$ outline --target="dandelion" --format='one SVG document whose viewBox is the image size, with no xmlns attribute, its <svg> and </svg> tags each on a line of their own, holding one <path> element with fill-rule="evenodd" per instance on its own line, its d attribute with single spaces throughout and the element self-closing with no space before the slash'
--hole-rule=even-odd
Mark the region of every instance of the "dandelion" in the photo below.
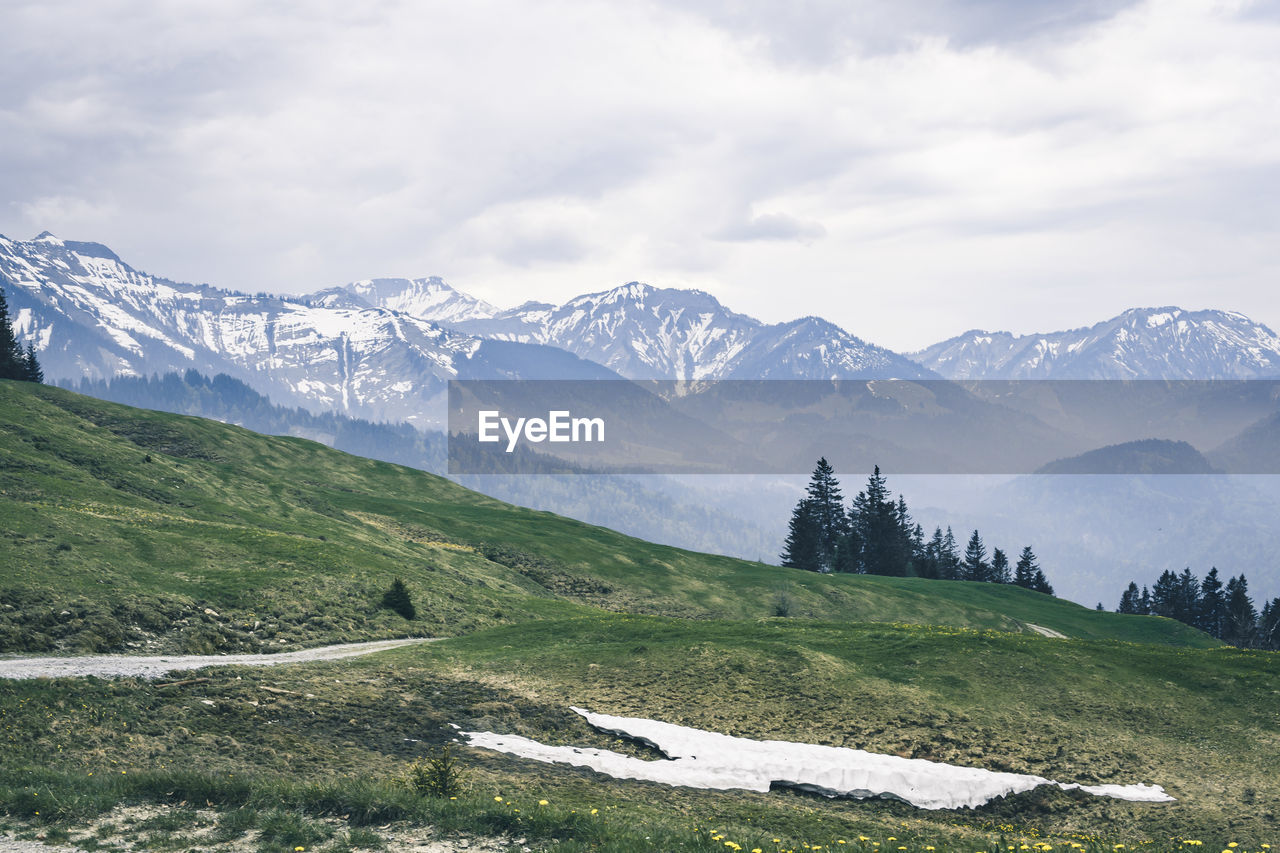
<svg viewBox="0 0 1280 853">
<path fill-rule="evenodd" d="M 542 799 L 537 803 L 541 806 L 545 806 L 549 805 L 549 801 L 545 799 Z"/>
<path fill-rule="evenodd" d="M 598 813 L 598 808 L 592 808 L 590 812 L 591 815 L 597 815 Z"/>
<path fill-rule="evenodd" d="M 493 798 L 495 802 L 502 802 L 503 798 L 500 796 L 494 796 L 494 798 Z"/>
</svg>

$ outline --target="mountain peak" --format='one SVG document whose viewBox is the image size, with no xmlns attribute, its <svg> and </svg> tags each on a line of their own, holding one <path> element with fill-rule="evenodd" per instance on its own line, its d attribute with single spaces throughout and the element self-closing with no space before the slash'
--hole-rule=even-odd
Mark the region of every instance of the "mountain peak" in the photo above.
<svg viewBox="0 0 1280 853">
<path fill-rule="evenodd" d="M 60 246 L 64 246 L 64 241 L 63 241 L 51 232 L 46 230 L 37 235 L 32 242 L 37 242 Z"/>
<path fill-rule="evenodd" d="M 328 294 L 325 298 L 334 301 L 333 290 L 344 291 L 364 304 L 398 311 L 416 318 L 443 323 L 449 323 L 494 317 L 499 309 L 484 301 L 457 290 L 438 275 L 419 278 L 373 278 L 352 282 L 339 289 L 328 289 L 315 295 Z"/>
<path fill-rule="evenodd" d="M 1241 313 L 1212 310 L 1189 311 L 1176 306 L 1131 308 L 1114 317 L 1085 328 L 1021 335 L 971 331 L 929 347 L 914 355 L 920 362 L 950 379 L 1233 379 L 1280 378 L 1280 336 Z"/>
</svg>

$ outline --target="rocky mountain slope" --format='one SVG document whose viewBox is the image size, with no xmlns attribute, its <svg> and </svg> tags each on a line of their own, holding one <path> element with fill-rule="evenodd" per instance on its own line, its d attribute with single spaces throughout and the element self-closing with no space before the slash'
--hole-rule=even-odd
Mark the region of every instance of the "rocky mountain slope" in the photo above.
<svg viewBox="0 0 1280 853">
<path fill-rule="evenodd" d="M 422 426 L 439 425 L 445 381 L 451 378 L 611 378 L 612 372 L 551 347 L 485 341 L 442 325 L 365 301 L 363 296 L 420 305 L 435 297 L 437 307 L 446 307 L 449 295 L 428 280 L 397 289 L 376 284 L 350 292 L 352 300 L 302 300 L 263 294 L 251 295 L 200 285 L 179 283 L 138 271 L 101 244 L 63 241 L 47 233 L 28 243 L 0 237 L 0 275 L 20 337 L 35 339 L 49 379 L 151 374 L 194 367 L 206 373 L 228 373 L 281 402 L 382 420 L 407 421 Z"/>
<path fill-rule="evenodd" d="M 723 379 L 922 378 L 935 375 L 909 359 L 869 343 L 820 318 L 812 317 L 771 325 L 728 309 L 704 291 L 664 288 L 633 282 L 609 290 L 579 296 L 559 306 L 532 302 L 488 318 L 458 322 L 454 327 L 484 337 L 553 345 L 602 364 L 629 378 Z"/>
<path fill-rule="evenodd" d="M 1246 379 L 1280 377 L 1280 335 L 1239 313 L 1212 310 L 1187 311 L 1174 307 L 1132 309 L 1088 328 L 1018 336 L 1005 332 L 970 331 L 911 355 L 920 363 L 949 379 Z"/>
</svg>

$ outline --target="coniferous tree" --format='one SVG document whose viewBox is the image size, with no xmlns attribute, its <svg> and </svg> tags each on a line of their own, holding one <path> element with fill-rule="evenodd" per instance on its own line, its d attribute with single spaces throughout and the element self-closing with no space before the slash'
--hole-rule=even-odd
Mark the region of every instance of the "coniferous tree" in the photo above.
<svg viewBox="0 0 1280 853">
<path fill-rule="evenodd" d="M 1007 555 L 1002 549 L 994 548 L 992 554 L 992 558 L 990 568 L 990 580 L 995 583 L 1008 584 L 1012 582 L 1012 577 Z"/>
<path fill-rule="evenodd" d="M 1201 583 L 1198 606 L 1194 626 L 1219 639 L 1223 638 L 1227 622 L 1227 602 L 1217 568 L 1213 566 Z"/>
<path fill-rule="evenodd" d="M 1142 615 L 1152 615 L 1152 601 L 1150 591 L 1148 587 L 1144 585 L 1139 602 L 1139 613 Z"/>
<path fill-rule="evenodd" d="M 873 474 L 869 477 L 867 487 L 855 497 L 850 515 L 853 527 L 861 544 L 863 571 L 873 574 L 904 576 L 910 572 L 910 519 L 906 512 L 905 500 L 894 501 L 889 494 L 886 481 L 876 465 Z"/>
<path fill-rule="evenodd" d="M 820 572 L 828 568 L 823 563 L 823 547 L 821 526 L 816 512 L 809 498 L 805 497 L 801 500 L 794 509 L 789 525 L 789 530 L 781 557 L 783 566 L 811 571 Z"/>
<path fill-rule="evenodd" d="M 15 337 L 8 311 L 7 301 L 2 288 L 0 288 L 0 379 L 10 379 L 21 380 L 26 378 L 26 369 L 22 351 Z"/>
<path fill-rule="evenodd" d="M 1036 576 L 1040 569 L 1030 545 L 1024 547 L 1016 564 L 1014 575 L 1014 584 L 1029 589 L 1034 589 Z"/>
<path fill-rule="evenodd" d="M 1116 613 L 1136 615 L 1142 613 L 1141 608 L 1140 593 L 1136 583 L 1131 581 L 1122 595 Z"/>
<path fill-rule="evenodd" d="M 841 489 L 832 467 L 825 458 L 819 458 L 807 489 L 809 508 L 819 532 L 820 558 L 823 570 L 829 571 L 836 566 L 836 551 L 842 544 L 849 531 L 849 522 L 844 507 Z"/>
<path fill-rule="evenodd" d="M 1055 592 L 1041 568 L 1037 567 L 1032 582 L 1032 590 L 1051 596 L 1055 596 Z"/>
<path fill-rule="evenodd" d="M 1169 618 L 1174 618 L 1178 584 L 1178 576 L 1167 568 L 1159 577 L 1151 589 L 1151 614 Z"/>
<path fill-rule="evenodd" d="M 1194 625 L 1200 606 L 1200 581 L 1188 566 L 1182 574 L 1178 576 L 1177 583 L 1174 589 L 1173 608 L 1174 617 L 1185 624 Z"/>
<path fill-rule="evenodd" d="M 1258 631 L 1259 646 L 1264 649 L 1275 650 L 1280 650 L 1280 596 L 1265 604 L 1258 619 Z"/>
<path fill-rule="evenodd" d="M 1224 639 L 1233 645 L 1245 647 L 1253 641 L 1256 630 L 1257 617 L 1252 600 L 1248 595 L 1247 580 L 1242 574 L 1235 578 L 1231 578 L 1226 585 L 1227 623 Z"/>
<path fill-rule="evenodd" d="M 982 582 L 988 580 L 988 566 L 986 562 L 986 550 L 978 531 L 975 529 L 967 545 L 962 566 L 963 579 Z"/>
<path fill-rule="evenodd" d="M 960 578 L 961 564 L 958 552 L 958 546 L 951 527 L 948 526 L 944 537 L 939 555 L 939 570 L 938 577 L 942 579 L 953 580 Z"/>
<path fill-rule="evenodd" d="M 23 370 L 24 374 L 23 378 L 27 381 L 38 383 L 43 383 L 44 379 L 43 371 L 39 364 L 36 353 L 33 341 L 29 341 L 23 357 Z"/>
<path fill-rule="evenodd" d="M 924 567 L 925 557 L 925 543 L 923 527 L 919 523 L 915 523 L 911 531 L 910 541 L 911 563 L 911 573 L 917 576 L 928 576 Z"/>
<path fill-rule="evenodd" d="M 940 577 L 941 556 L 944 546 L 943 534 L 940 527 L 936 527 L 932 537 L 921 546 L 921 555 L 918 561 L 917 573 L 922 577 L 935 579 Z"/>
<path fill-rule="evenodd" d="M 397 577 L 393 582 L 390 588 L 385 592 L 381 602 L 381 607 L 395 612 L 407 620 L 413 620 L 416 616 L 416 609 L 411 600 L 410 595 L 403 581 Z"/>
</svg>

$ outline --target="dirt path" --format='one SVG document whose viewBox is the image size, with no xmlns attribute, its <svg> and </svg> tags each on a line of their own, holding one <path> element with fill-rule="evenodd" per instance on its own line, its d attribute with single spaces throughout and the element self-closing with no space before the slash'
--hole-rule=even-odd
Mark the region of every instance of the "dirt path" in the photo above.
<svg viewBox="0 0 1280 853">
<path fill-rule="evenodd" d="M 346 658 L 432 641 L 427 637 L 344 644 L 270 654 L 132 656 L 128 655 L 98 655 L 63 657 L 0 658 L 0 678 L 13 679 L 72 677 L 88 676 L 157 678 L 169 673 L 213 666 L 242 665 L 263 666 Z"/>
<path fill-rule="evenodd" d="M 1067 635 L 1052 629 L 1030 623 L 1026 623 L 1026 627 L 1037 633 L 1049 638 L 1068 639 Z"/>
</svg>

